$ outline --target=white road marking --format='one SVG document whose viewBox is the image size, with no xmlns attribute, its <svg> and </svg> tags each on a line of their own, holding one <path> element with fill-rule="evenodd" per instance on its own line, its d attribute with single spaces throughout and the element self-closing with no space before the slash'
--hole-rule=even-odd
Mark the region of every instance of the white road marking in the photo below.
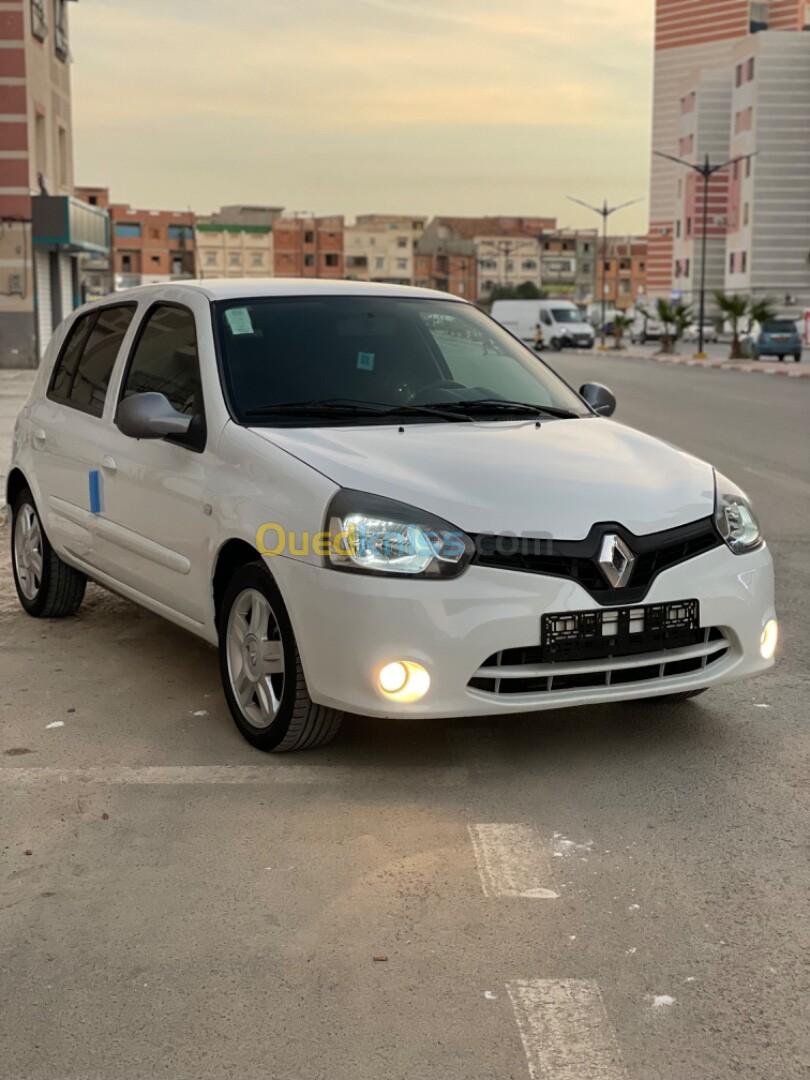
<svg viewBox="0 0 810 1080">
<path fill-rule="evenodd" d="M 339 784 L 354 784 L 366 782 L 396 783 L 398 778 L 394 771 L 382 767 L 266 764 L 259 766 L 202 765 L 190 766 L 92 766 L 84 768 L 34 767 L 0 768 L 0 785 L 67 784 L 145 785 L 184 785 Z M 410 768 L 401 781 L 406 784 L 445 787 L 466 783 L 468 777 L 467 770 L 458 767 L 427 766 Z"/>
<path fill-rule="evenodd" d="M 46 730 L 56 729 L 60 728 L 64 726 L 64 721 L 57 720 L 50 723 L 46 725 Z"/>
<path fill-rule="evenodd" d="M 525 1052 L 532 1080 L 627 1080 L 617 1041 L 606 1011 L 598 985 L 591 980 L 552 980 L 536 979 L 511 982 L 507 985 Z"/>
<path fill-rule="evenodd" d="M 552 879 L 547 845 L 535 828 L 524 824 L 479 824 L 468 826 L 484 895 L 488 897 L 514 897 L 530 899 L 557 899 L 560 895 L 548 886 Z"/>
</svg>

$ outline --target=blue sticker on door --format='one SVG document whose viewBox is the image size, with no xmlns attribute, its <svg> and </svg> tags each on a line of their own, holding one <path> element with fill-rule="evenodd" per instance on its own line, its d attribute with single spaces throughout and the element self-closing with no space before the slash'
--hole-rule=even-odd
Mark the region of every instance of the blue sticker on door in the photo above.
<svg viewBox="0 0 810 1080">
<path fill-rule="evenodd" d="M 89 493 L 90 511 L 95 514 L 100 513 L 102 508 L 101 475 L 100 470 L 91 470 L 89 473 Z"/>
</svg>

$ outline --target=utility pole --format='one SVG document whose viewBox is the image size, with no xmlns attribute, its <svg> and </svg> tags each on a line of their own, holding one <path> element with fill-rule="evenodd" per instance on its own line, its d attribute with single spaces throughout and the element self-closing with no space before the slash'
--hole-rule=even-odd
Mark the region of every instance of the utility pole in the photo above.
<svg viewBox="0 0 810 1080">
<path fill-rule="evenodd" d="M 608 219 L 617 212 L 644 201 L 638 198 L 611 208 L 606 199 L 602 207 L 593 206 L 579 199 L 569 195 L 569 200 L 594 212 L 601 216 L 603 220 L 602 243 L 602 268 L 601 309 L 600 346 L 602 350 L 606 350 L 606 336 L 605 332 L 606 318 L 606 310 L 605 281 L 608 243 Z M 600 277 L 597 273 L 597 282 Z"/>
<path fill-rule="evenodd" d="M 695 172 L 703 178 L 702 254 L 699 310 L 698 349 L 695 359 L 706 359 L 704 335 L 706 311 L 706 271 L 709 187 L 712 176 L 732 166 L 755 156 L 757 151 L 731 159 L 721 164 L 712 165 L 708 153 L 703 164 L 698 164 L 658 151 L 654 151 L 655 155 L 680 165 Z"/>
</svg>

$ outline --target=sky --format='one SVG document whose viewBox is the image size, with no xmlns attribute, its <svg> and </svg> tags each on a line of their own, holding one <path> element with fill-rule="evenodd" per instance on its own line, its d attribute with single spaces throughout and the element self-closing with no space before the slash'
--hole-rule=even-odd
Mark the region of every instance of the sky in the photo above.
<svg viewBox="0 0 810 1080">
<path fill-rule="evenodd" d="M 325 0 L 84 0 L 70 7 L 76 183 L 110 186 L 114 200 L 142 207 L 208 212 L 228 203 L 260 203 L 319 213 L 509 214 L 550 215 L 573 227 L 599 225 L 599 218 L 565 200 L 568 193 L 588 202 L 646 200 L 613 218 L 612 232 L 646 231 L 651 111 L 653 0 Z"/>
</svg>

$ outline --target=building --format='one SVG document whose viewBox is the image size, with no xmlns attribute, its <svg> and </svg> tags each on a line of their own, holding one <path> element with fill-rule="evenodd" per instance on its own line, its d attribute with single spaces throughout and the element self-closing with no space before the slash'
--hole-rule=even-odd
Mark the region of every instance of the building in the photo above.
<svg viewBox="0 0 810 1080">
<path fill-rule="evenodd" d="M 684 0 L 656 0 L 655 60 L 652 143 L 653 149 L 676 155 L 681 135 L 683 86 L 696 71 L 733 70 L 738 43 L 743 47 L 751 35 L 764 31 L 787 31 L 804 29 L 808 16 L 806 0 Z M 653 155 L 652 163 L 648 265 L 648 290 L 652 296 L 669 296 L 673 292 L 675 263 L 675 223 L 679 216 L 678 181 L 683 178 L 683 168 Z"/>
<path fill-rule="evenodd" d="M 251 224 L 229 223 L 222 221 L 197 221 L 195 233 L 199 278 L 246 277 L 264 278 L 273 276 L 274 266 L 273 230 L 270 224 Z"/>
<path fill-rule="evenodd" d="M 344 277 L 344 216 L 315 217 L 310 215 L 293 214 L 280 216 L 273 225 L 274 275 L 279 277 L 294 277 L 339 279 Z"/>
<path fill-rule="evenodd" d="M 694 164 L 709 161 L 721 164 L 729 159 L 729 134 L 732 88 L 731 67 L 721 67 L 694 71 L 684 82 L 679 104 L 681 115 L 677 156 Z M 682 168 L 676 182 L 675 216 L 673 242 L 672 295 L 689 303 L 696 301 L 702 279 L 704 212 L 704 180 L 696 172 Z M 724 288 L 725 276 L 727 219 L 730 171 L 724 170 L 710 177 L 706 201 L 706 288 L 711 293 Z"/>
<path fill-rule="evenodd" d="M 647 237 L 612 237 L 608 238 L 606 256 L 598 258 L 595 297 L 600 303 L 603 296 L 609 310 L 624 312 L 635 308 L 646 301 Z"/>
<path fill-rule="evenodd" d="M 143 284 L 152 284 L 194 278 L 196 271 L 194 244 L 195 215 L 190 211 L 170 211 L 134 209 L 124 204 L 110 204 L 109 209 L 112 226 L 112 264 L 115 290 L 120 290 Z"/>
<path fill-rule="evenodd" d="M 103 297 L 114 291 L 114 280 L 112 268 L 112 253 L 109 249 L 104 252 L 83 254 L 79 260 L 81 291 L 83 299 L 88 300 Z M 109 189 L 100 187 L 76 186 L 75 196 L 89 205 L 108 211 L 110 203 Z"/>
<path fill-rule="evenodd" d="M 556 228 L 556 219 L 517 216 L 467 217 L 440 216 L 430 222 L 417 246 L 416 283 L 451 292 L 469 299 L 488 299 L 497 286 L 516 287 L 527 280 L 539 285 L 539 264 L 539 251 L 537 239 L 543 230 Z"/>
<path fill-rule="evenodd" d="M 55 327 L 81 300 L 78 260 L 82 252 L 104 252 L 108 243 L 108 220 L 104 210 L 86 205 L 73 197 L 73 162 L 68 11 L 68 0 L 8 0 L 0 5 L 0 367 L 36 367 Z"/>
<path fill-rule="evenodd" d="M 345 275 L 348 279 L 399 284 L 412 284 L 415 276 L 414 259 L 416 244 L 423 232 L 427 218 L 411 215 L 394 215 L 368 214 L 358 216 L 354 225 L 348 226 L 344 230 Z"/>
<path fill-rule="evenodd" d="M 553 229 L 543 233 L 540 243 L 541 249 L 541 271 L 542 289 L 549 297 L 564 297 L 580 304 L 590 304 L 594 298 L 599 242 L 598 230 L 561 230 Z"/>
<path fill-rule="evenodd" d="M 725 264 L 725 290 L 760 298 L 769 297 L 786 313 L 798 314 L 810 305 L 810 33 L 784 33 L 767 31 L 739 43 L 735 48 L 730 111 L 731 139 L 730 158 L 757 152 L 755 157 L 738 164 L 730 174 Z"/>
</svg>

